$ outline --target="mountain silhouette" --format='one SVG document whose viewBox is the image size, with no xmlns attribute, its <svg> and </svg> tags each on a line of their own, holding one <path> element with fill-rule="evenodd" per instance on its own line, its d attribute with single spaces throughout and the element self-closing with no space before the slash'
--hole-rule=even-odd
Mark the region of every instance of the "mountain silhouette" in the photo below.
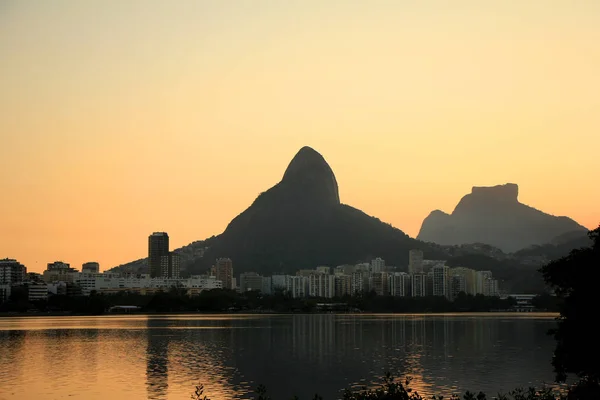
<svg viewBox="0 0 600 400">
<path fill-rule="evenodd" d="M 547 244 L 564 234 L 573 235 L 588 232 L 586 228 L 569 218 L 550 215 L 519 202 L 518 197 L 519 188 L 516 184 L 509 183 L 491 187 L 473 187 L 472 192 L 462 198 L 452 213 L 448 214 L 438 210 L 431 212 L 423 222 L 417 239 L 444 245 L 455 245 L 479 242 L 488 244 L 499 248 L 506 252 L 512 252 L 532 246 Z"/>
<path fill-rule="evenodd" d="M 314 268 L 320 265 L 336 266 L 341 264 L 368 261 L 376 257 L 383 257 L 388 265 L 405 266 L 408 262 L 408 251 L 414 248 L 423 250 L 428 257 L 443 256 L 439 251 L 431 248 L 426 244 L 409 237 L 401 231 L 348 205 L 341 204 L 336 178 L 332 170 L 321 154 L 309 147 L 303 147 L 291 161 L 279 183 L 257 197 L 253 204 L 231 221 L 223 233 L 198 244 L 207 248 L 202 257 L 193 257 L 187 264 L 187 270 L 193 273 L 203 272 L 217 257 L 231 257 L 236 273 L 250 271 L 261 273 L 284 272 L 290 273 L 303 268 Z"/>
</svg>

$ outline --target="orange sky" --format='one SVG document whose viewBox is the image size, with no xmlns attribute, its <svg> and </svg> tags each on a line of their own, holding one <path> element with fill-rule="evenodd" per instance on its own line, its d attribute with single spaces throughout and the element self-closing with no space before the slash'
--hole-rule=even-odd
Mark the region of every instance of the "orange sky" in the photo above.
<svg viewBox="0 0 600 400">
<path fill-rule="evenodd" d="M 63 260 L 79 268 L 84 261 L 97 260 L 103 269 L 146 256 L 148 234 L 160 230 L 168 231 L 173 248 L 217 234 L 262 191 L 277 183 L 297 149 L 308 144 L 324 155 L 336 174 L 343 202 L 355 206 L 415 236 L 424 217 L 436 207 L 449 212 L 472 186 L 518 182 L 521 201 L 553 214 L 570 216 L 590 228 L 600 223 L 600 171 L 597 166 L 600 135 L 600 1 L 508 0 L 436 1 L 258 0 L 82 2 L 41 0 L 0 2 L 0 181 L 3 193 L 0 211 L 0 257 L 17 258 L 32 271 L 42 271 L 48 261 Z"/>
</svg>

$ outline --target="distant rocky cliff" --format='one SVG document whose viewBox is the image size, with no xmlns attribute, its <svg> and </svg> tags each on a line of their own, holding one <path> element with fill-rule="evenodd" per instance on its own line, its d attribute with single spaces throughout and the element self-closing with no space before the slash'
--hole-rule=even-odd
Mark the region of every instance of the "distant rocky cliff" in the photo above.
<svg viewBox="0 0 600 400">
<path fill-rule="evenodd" d="M 570 218 L 553 216 L 521 203 L 518 200 L 519 187 L 515 184 L 508 184 L 489 187 L 473 187 L 471 193 L 463 197 L 450 215 L 439 210 L 434 211 L 424 220 L 417 239 L 444 245 L 454 245 L 470 243 L 485 243 L 499 248 L 506 252 L 513 252 L 534 245 L 540 245 L 549 243 L 559 236 L 567 234 L 574 235 L 587 232 L 587 229 Z"/>
</svg>

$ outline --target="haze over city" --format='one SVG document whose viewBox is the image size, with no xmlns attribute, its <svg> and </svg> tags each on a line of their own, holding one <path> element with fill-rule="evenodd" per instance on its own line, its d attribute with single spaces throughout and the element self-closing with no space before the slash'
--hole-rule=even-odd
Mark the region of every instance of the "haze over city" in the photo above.
<svg viewBox="0 0 600 400">
<path fill-rule="evenodd" d="M 262 192 L 279 181 L 289 160 L 305 144 L 322 153 L 335 172 L 342 200 L 416 237 L 426 215 L 435 208 L 450 212 L 471 187 L 515 182 L 521 189 L 520 201 L 555 215 L 567 215 L 590 229 L 598 226 L 600 195 L 597 150 L 600 145 L 600 49 L 599 2 L 526 1 L 407 2 L 302 1 L 106 2 L 1 2 L 0 7 L 0 146 L 0 181 L 5 192 L 0 210 L 0 257 L 16 257 L 32 272 L 41 272 L 49 261 L 63 260 L 77 266 L 94 259 L 104 269 L 146 256 L 148 233 L 168 230 L 173 248 L 218 234 Z"/>
</svg>

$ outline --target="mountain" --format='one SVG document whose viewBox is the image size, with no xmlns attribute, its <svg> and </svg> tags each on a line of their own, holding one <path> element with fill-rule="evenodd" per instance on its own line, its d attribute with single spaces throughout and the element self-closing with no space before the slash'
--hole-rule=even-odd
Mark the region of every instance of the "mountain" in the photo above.
<svg viewBox="0 0 600 400">
<path fill-rule="evenodd" d="M 309 147 L 303 147 L 294 157 L 287 168 L 281 181 L 265 192 L 260 194 L 251 206 L 231 221 L 224 232 L 210 241 L 209 248 L 203 258 L 194 260 L 189 269 L 193 271 L 202 270 L 218 257 L 232 257 L 236 272 L 253 271 L 261 273 L 280 272 L 292 272 L 302 268 L 314 268 L 319 265 L 333 266 L 370 260 L 376 257 L 383 257 L 388 265 L 405 266 L 408 262 L 408 250 L 415 248 L 423 249 L 428 257 L 432 257 L 441 254 L 425 244 L 409 237 L 403 232 L 340 201 L 337 181 L 332 170 L 321 154 Z"/>
<path fill-rule="evenodd" d="M 587 229 L 570 218 L 553 216 L 519 202 L 518 195 L 519 188 L 516 184 L 509 183 L 491 187 L 473 187 L 472 192 L 462 198 L 452 213 L 448 214 L 438 210 L 431 212 L 423 222 L 417 239 L 428 242 L 432 242 L 444 245 L 452 245 L 472 243 L 485 243 L 499 248 L 506 252 L 512 252 L 532 246 L 547 244 L 563 236 L 567 238 L 577 237 L 579 233 L 585 235 Z"/>
<path fill-rule="evenodd" d="M 290 273 L 303 268 L 314 268 L 320 265 L 335 266 L 348 263 L 366 262 L 376 257 L 382 257 L 388 265 L 403 266 L 408 265 L 408 252 L 412 249 L 423 249 L 425 257 L 438 259 L 446 255 L 434 247 L 409 237 L 401 231 L 359 210 L 340 202 L 338 186 L 334 173 L 321 154 L 309 147 L 303 147 L 293 158 L 279 183 L 257 197 L 253 204 L 231 221 L 223 233 L 203 241 L 194 243 L 176 251 L 182 254 L 182 267 L 189 273 L 202 273 L 220 257 L 228 257 L 233 260 L 235 273 L 250 271 L 266 274 L 276 272 Z M 140 272 L 146 268 L 143 259 L 119 267 L 121 271 Z"/>
</svg>

